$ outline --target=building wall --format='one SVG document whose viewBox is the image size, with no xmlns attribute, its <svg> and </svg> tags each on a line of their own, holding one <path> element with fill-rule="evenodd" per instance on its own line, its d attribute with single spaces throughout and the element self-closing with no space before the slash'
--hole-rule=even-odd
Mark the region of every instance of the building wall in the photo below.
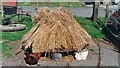
<svg viewBox="0 0 120 68">
<path fill-rule="evenodd" d="M 120 9 L 120 0 L 118 3 L 118 9 Z"/>
<path fill-rule="evenodd" d="M 12 1 L 8 0 L 2 0 L 2 4 L 5 6 L 17 6 L 17 0 L 10 0 Z"/>
</svg>

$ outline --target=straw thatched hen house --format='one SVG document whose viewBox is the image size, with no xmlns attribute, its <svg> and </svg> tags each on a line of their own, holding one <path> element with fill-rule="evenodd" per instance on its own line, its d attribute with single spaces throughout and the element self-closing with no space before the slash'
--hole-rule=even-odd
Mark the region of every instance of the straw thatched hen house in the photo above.
<svg viewBox="0 0 120 68">
<path fill-rule="evenodd" d="M 24 50 L 31 47 L 32 51 L 32 53 L 47 52 L 54 51 L 52 52 L 67 51 L 74 50 L 79 52 L 86 46 L 90 46 L 92 45 L 92 41 L 91 37 L 79 24 L 74 18 L 71 13 L 67 11 L 62 8 L 60 8 L 56 10 L 51 10 L 51 11 L 46 8 L 42 8 L 44 9 L 39 10 L 37 14 L 34 17 L 34 22 L 36 22 L 36 23 L 32 29 L 24 36 L 23 35 L 22 42 L 22 49 L 24 49 Z"/>
</svg>

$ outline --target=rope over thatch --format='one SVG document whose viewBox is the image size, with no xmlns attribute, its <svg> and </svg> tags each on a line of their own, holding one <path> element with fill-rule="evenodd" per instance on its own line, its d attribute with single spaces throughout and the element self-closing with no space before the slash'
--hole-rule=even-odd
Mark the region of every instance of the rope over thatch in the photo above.
<svg viewBox="0 0 120 68">
<path fill-rule="evenodd" d="M 59 50 L 65 50 L 67 51 L 72 50 L 81 51 L 82 48 L 87 45 L 87 46 L 92 45 L 92 40 L 90 36 L 88 34 L 79 24 L 74 18 L 71 13 L 67 11 L 62 8 L 56 9 L 58 10 L 52 10 L 50 11 L 46 8 L 42 8 L 44 9 L 39 10 L 37 14 L 35 15 L 33 19 L 36 24 L 28 33 L 24 36 L 23 37 L 21 41 L 22 41 L 22 45 L 24 48 L 25 49 L 31 46 L 32 46 L 32 49 L 33 53 L 42 52 L 47 51 L 45 52 L 49 51 L 53 50 L 53 51 L 58 49 Z"/>
</svg>

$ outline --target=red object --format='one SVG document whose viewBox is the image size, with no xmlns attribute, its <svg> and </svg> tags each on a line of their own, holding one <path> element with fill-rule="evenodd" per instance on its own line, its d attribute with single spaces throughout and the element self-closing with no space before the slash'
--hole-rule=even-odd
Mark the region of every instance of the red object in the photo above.
<svg viewBox="0 0 120 68">
<path fill-rule="evenodd" d="M 34 52 L 33 57 L 35 57 L 38 61 L 40 57 L 40 53 L 35 53 Z"/>
<path fill-rule="evenodd" d="M 24 12 L 18 11 L 17 14 L 21 14 L 25 15 L 29 14 L 28 15 L 32 12 L 26 11 L 22 11 Z"/>
<path fill-rule="evenodd" d="M 32 65 L 37 64 L 39 60 L 40 56 L 40 53 L 31 53 L 33 54 L 26 53 L 25 55 L 27 56 L 24 58 L 27 64 Z"/>
<path fill-rule="evenodd" d="M 2 6 L 17 6 L 17 0 L 3 0 L 2 4 L 4 5 Z"/>
</svg>

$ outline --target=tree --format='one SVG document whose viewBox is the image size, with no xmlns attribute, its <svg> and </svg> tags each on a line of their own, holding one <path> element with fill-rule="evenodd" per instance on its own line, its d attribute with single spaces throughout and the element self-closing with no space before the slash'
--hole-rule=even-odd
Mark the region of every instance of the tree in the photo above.
<svg viewBox="0 0 120 68">
<path fill-rule="evenodd" d="M 98 17 L 98 14 L 99 2 L 100 4 L 99 0 L 95 0 L 97 1 L 93 2 L 93 11 L 92 15 L 91 20 L 96 22 Z"/>
</svg>

